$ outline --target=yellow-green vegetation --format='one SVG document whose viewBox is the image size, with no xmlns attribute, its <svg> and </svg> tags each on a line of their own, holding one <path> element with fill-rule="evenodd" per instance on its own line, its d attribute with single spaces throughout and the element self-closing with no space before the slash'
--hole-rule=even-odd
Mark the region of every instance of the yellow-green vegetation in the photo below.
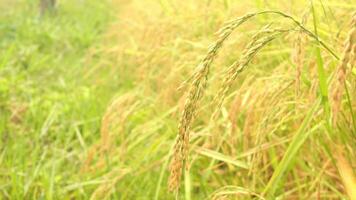
<svg viewBox="0 0 356 200">
<path fill-rule="evenodd" d="M 183 199 L 189 200 L 202 199 L 349 199 L 356 200 L 355 160 L 356 156 L 356 3 L 351 0 L 254 0 L 250 1 L 234 0 L 58 0 L 55 8 L 45 12 L 40 10 L 38 1 L 0 0 L 0 199 L 146 199 L 150 200 Z"/>
</svg>

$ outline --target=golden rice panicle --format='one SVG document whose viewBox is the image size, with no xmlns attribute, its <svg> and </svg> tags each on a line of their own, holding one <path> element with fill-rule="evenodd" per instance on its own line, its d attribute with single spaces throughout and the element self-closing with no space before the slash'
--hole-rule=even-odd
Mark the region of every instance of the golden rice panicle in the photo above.
<svg viewBox="0 0 356 200">
<path fill-rule="evenodd" d="M 334 126 L 337 122 L 337 117 L 339 113 L 341 105 L 342 97 L 344 90 L 344 83 L 346 79 L 346 75 L 347 67 L 348 63 L 353 64 L 352 57 L 352 52 L 354 47 L 356 43 L 356 16 L 354 15 L 351 25 L 351 29 L 348 34 L 344 47 L 344 49 L 342 57 L 341 62 L 337 68 L 336 77 L 338 78 L 332 88 L 333 90 L 331 94 L 332 96 L 332 106 L 333 120 Z"/>
<path fill-rule="evenodd" d="M 182 146 L 177 141 L 174 148 L 174 154 L 171 162 L 169 167 L 170 175 L 168 182 L 168 187 L 170 191 L 177 191 L 179 188 L 180 181 L 182 174 L 182 160 L 180 152 L 180 148 L 182 148 L 178 146 Z"/>
<path fill-rule="evenodd" d="M 280 30 L 269 29 L 265 26 L 262 30 L 255 35 L 252 40 L 247 46 L 243 52 L 241 58 L 237 61 L 232 64 L 228 69 L 224 78 L 222 87 L 220 89 L 217 96 L 215 98 L 214 102 L 217 103 L 217 107 L 213 114 L 212 119 L 216 119 L 229 90 L 237 76 L 241 73 L 254 57 L 258 52 L 258 51 L 270 42 L 275 39 L 280 32 Z M 267 33 L 271 35 L 262 36 Z"/>
<path fill-rule="evenodd" d="M 353 35 L 354 34 L 353 44 L 351 52 L 351 69 L 355 67 L 356 65 L 356 38 L 355 33 L 356 35 L 355 31 L 356 25 L 356 12 L 355 12 L 352 19 L 352 24 L 351 26 L 353 27 L 354 31 Z"/>
<path fill-rule="evenodd" d="M 217 55 L 219 50 L 222 46 L 224 41 L 230 36 L 234 29 L 256 14 L 248 14 L 244 16 L 235 20 L 229 22 L 222 28 L 218 32 L 218 38 L 216 42 L 209 48 L 208 52 L 204 58 L 198 66 L 197 70 L 192 78 L 192 82 L 188 91 L 188 96 L 185 102 L 184 108 L 179 122 L 178 129 L 178 135 L 175 146 L 174 145 L 173 157 L 169 167 L 170 173 L 169 181 L 168 186 L 170 191 L 178 191 L 179 187 L 180 179 L 182 172 L 183 167 L 187 164 L 187 158 L 189 150 L 189 136 L 190 126 L 196 111 L 197 104 L 202 95 L 207 83 L 208 75 L 210 66 Z"/>
<path fill-rule="evenodd" d="M 352 70 L 356 65 L 356 44 L 354 44 L 352 50 L 351 60 L 351 64 Z"/>
<path fill-rule="evenodd" d="M 301 31 L 299 31 L 295 44 L 293 59 L 296 69 L 295 89 L 295 93 L 296 97 L 298 97 L 300 92 L 300 83 L 302 70 L 303 66 L 304 58 L 303 39 L 303 32 Z"/>
<path fill-rule="evenodd" d="M 351 52 L 352 53 L 351 58 L 351 66 L 352 68 L 356 66 L 356 40 L 354 35 L 354 41 L 353 46 Z M 356 12 L 353 15 L 352 26 L 355 30 L 356 24 Z"/>
<path fill-rule="evenodd" d="M 305 49 L 303 48 L 307 38 L 303 31 L 303 29 L 300 29 L 298 32 L 296 40 L 294 46 L 294 51 L 292 59 L 295 65 L 296 69 L 295 89 L 295 93 L 296 97 L 298 97 L 300 93 L 301 81 L 301 75 L 304 62 L 305 53 Z M 305 12 L 303 16 L 302 23 L 303 26 L 306 22 L 308 17 L 309 12 Z"/>
</svg>

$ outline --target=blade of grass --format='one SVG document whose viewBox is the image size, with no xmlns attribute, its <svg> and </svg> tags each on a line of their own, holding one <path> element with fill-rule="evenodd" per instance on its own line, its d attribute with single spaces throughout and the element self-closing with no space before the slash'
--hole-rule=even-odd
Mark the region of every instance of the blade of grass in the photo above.
<svg viewBox="0 0 356 200">
<path fill-rule="evenodd" d="M 269 198 L 267 199 L 272 199 L 282 180 L 287 174 L 287 173 L 291 167 L 292 163 L 295 161 L 298 151 L 312 132 L 318 129 L 321 125 L 320 123 L 313 127 L 311 130 L 307 131 L 307 129 L 315 113 L 318 109 L 320 104 L 320 100 L 318 100 L 313 106 L 305 118 L 290 144 L 287 149 L 282 159 L 278 165 L 266 187 L 263 193 L 267 195 L 263 195 Z"/>
<path fill-rule="evenodd" d="M 165 173 L 167 168 L 168 168 L 170 158 L 173 152 L 174 144 L 175 143 L 173 143 L 170 148 L 170 150 L 168 155 L 165 159 L 165 161 L 161 168 L 160 174 L 156 189 L 155 194 L 155 198 L 153 199 L 158 200 L 159 198 L 159 196 L 163 180 L 164 176 Z"/>
<path fill-rule="evenodd" d="M 246 188 L 244 188 L 239 186 L 235 186 L 229 185 L 218 189 L 212 195 L 211 194 L 209 199 L 220 199 L 219 197 L 227 196 L 231 195 L 232 196 L 238 197 L 240 195 L 249 195 L 255 197 L 252 199 L 257 199 L 264 200 L 266 199 L 262 196 Z"/>
<path fill-rule="evenodd" d="M 322 102 L 324 109 L 325 115 L 326 113 L 325 118 L 327 122 L 327 126 L 329 126 L 330 112 L 330 106 L 328 100 L 328 89 L 327 78 L 328 80 L 326 73 L 324 69 L 324 63 L 321 54 L 320 45 L 321 45 L 319 40 L 316 40 L 317 44 L 315 48 L 315 54 L 317 61 L 317 67 L 318 77 L 319 81 L 320 93 L 322 97 Z M 318 32 L 317 19 L 316 13 L 314 8 L 313 1 L 311 0 L 311 5 L 313 17 L 313 22 L 315 35 L 319 38 Z"/>
<path fill-rule="evenodd" d="M 317 60 L 317 66 L 320 90 L 322 96 L 322 100 L 324 101 L 327 100 L 327 96 L 328 92 L 327 88 L 327 84 L 326 80 L 327 80 L 325 71 L 323 65 L 323 60 L 321 55 L 320 46 L 319 48 L 320 42 L 316 40 L 317 44 L 317 45 L 315 48 L 315 53 Z M 317 23 L 317 19 L 314 6 L 313 5 L 313 1 L 311 1 L 312 12 L 313 14 L 313 19 L 314 31 L 316 36 L 319 37 L 318 32 Z"/>
<path fill-rule="evenodd" d="M 195 151 L 200 154 L 209 157 L 213 159 L 225 162 L 241 168 L 248 169 L 249 167 L 245 162 L 239 161 L 215 151 L 201 148 Z"/>
<path fill-rule="evenodd" d="M 185 190 L 185 198 L 186 200 L 190 200 L 192 199 L 191 196 L 191 181 L 190 172 L 188 168 L 185 168 L 184 173 L 185 178 L 184 176 Z"/>
<path fill-rule="evenodd" d="M 154 200 L 158 200 L 159 199 L 159 195 L 160 193 L 161 187 L 163 180 L 163 178 L 167 168 L 168 168 L 169 160 L 169 156 L 167 156 L 167 157 L 163 165 L 162 165 L 160 174 L 156 189 L 155 193 L 155 197 Z"/>
</svg>

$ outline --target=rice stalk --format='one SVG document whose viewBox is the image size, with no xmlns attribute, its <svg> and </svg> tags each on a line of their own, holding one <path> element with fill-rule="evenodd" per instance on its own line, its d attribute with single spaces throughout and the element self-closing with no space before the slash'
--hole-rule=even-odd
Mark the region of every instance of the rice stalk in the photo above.
<svg viewBox="0 0 356 200">
<path fill-rule="evenodd" d="M 297 99 L 300 94 L 301 75 L 304 62 L 305 52 L 304 45 L 306 42 L 305 40 L 307 39 L 303 33 L 303 31 L 301 28 L 298 32 L 297 37 L 295 43 L 294 53 L 293 58 L 294 63 L 296 67 L 296 71 L 295 90 L 295 94 Z M 308 15 L 307 11 L 303 16 L 302 23 L 304 25 L 306 23 Z"/>
<path fill-rule="evenodd" d="M 211 194 L 210 199 L 215 200 L 227 199 L 231 199 L 231 195 L 237 198 L 239 196 L 243 196 L 243 195 L 251 198 L 261 200 L 265 200 L 265 198 L 259 194 L 248 189 L 243 187 L 235 186 L 225 186 L 221 188 L 220 188 L 213 193 Z M 230 198 L 227 197 L 229 197 L 230 195 Z"/>
<path fill-rule="evenodd" d="M 90 198 L 90 200 L 99 200 L 108 199 L 112 193 L 115 186 L 118 182 L 121 179 L 131 171 L 128 169 L 115 169 L 105 175 L 104 180 L 105 178 L 105 182 L 96 189 L 92 194 Z"/>
<path fill-rule="evenodd" d="M 276 14 L 292 21 L 297 26 L 302 29 L 303 33 L 304 33 L 318 41 L 324 48 L 336 58 L 338 59 L 338 56 L 322 41 L 313 33 L 303 26 L 301 22 L 289 15 L 279 11 L 263 11 L 261 12 L 247 14 L 241 17 L 226 23 L 226 25 L 218 31 L 218 38 L 214 44 L 209 48 L 208 52 L 197 68 L 198 69 L 191 79 L 192 81 L 188 91 L 188 96 L 185 103 L 178 127 L 178 137 L 175 144 L 173 156 L 169 167 L 170 173 L 168 184 L 169 190 L 172 191 L 178 192 L 183 167 L 188 167 L 189 138 L 189 134 L 191 123 L 195 115 L 198 102 L 202 96 L 207 83 L 210 66 L 216 57 L 224 42 L 231 34 L 235 29 L 253 17 L 264 14 Z M 237 76 L 251 60 L 260 49 L 271 41 L 277 37 L 280 33 L 276 33 L 261 38 L 255 41 L 242 57 L 242 59 L 231 66 L 229 72 L 230 77 L 225 80 L 225 85 L 221 91 L 223 95 L 229 89 L 232 82 Z M 219 101 L 223 102 L 224 97 Z"/>
<path fill-rule="evenodd" d="M 223 81 L 223 85 L 216 96 L 214 101 L 217 105 L 217 108 L 213 114 L 211 119 L 214 120 L 216 119 L 228 92 L 232 86 L 233 82 L 237 77 L 249 64 L 254 57 L 263 47 L 276 38 L 279 34 L 283 32 L 287 32 L 289 30 L 268 29 L 268 25 L 261 30 L 261 31 L 254 35 L 252 41 L 248 44 L 241 57 L 239 61 L 234 62 L 228 69 Z M 269 34 L 271 35 L 263 36 L 265 34 Z"/>
<path fill-rule="evenodd" d="M 182 175 L 182 169 L 186 163 L 187 159 L 189 141 L 189 131 L 191 122 L 193 118 L 196 113 L 196 109 L 198 101 L 201 97 L 204 89 L 206 87 L 208 76 L 210 66 L 217 55 L 222 46 L 224 41 L 230 36 L 234 29 L 235 29 L 252 16 L 252 14 L 248 14 L 226 25 L 219 31 L 219 35 L 217 41 L 210 47 L 206 56 L 201 62 L 198 67 L 198 71 L 194 75 L 192 79 L 192 83 L 190 89 L 189 87 L 188 96 L 185 103 L 182 115 L 180 119 L 178 130 L 178 137 L 174 149 L 173 158 L 170 165 L 169 190 L 172 191 L 178 191 L 179 187 L 180 179 Z"/>
<path fill-rule="evenodd" d="M 333 124 L 336 125 L 339 113 L 341 108 L 342 96 L 344 92 L 344 83 L 346 79 L 347 69 L 348 64 L 351 64 L 355 62 L 355 61 L 350 60 L 352 59 L 352 52 L 355 51 L 356 39 L 356 16 L 354 16 L 352 20 L 351 26 L 351 30 L 349 32 L 346 40 L 345 43 L 341 61 L 338 67 L 337 68 L 336 81 L 332 87 L 332 92 L 331 96 L 332 100 L 332 110 Z"/>
<path fill-rule="evenodd" d="M 351 62 L 352 60 L 351 65 L 351 71 L 356 65 L 356 44 L 354 44 L 354 45 L 351 52 L 352 55 Z"/>
<path fill-rule="evenodd" d="M 310 75 L 311 85 L 309 89 L 309 101 L 313 102 L 316 98 L 316 93 L 318 86 L 318 80 L 317 73 L 316 62 L 317 61 L 313 60 L 308 64 L 308 67 Z"/>
<path fill-rule="evenodd" d="M 300 32 L 297 37 L 297 39 L 295 43 L 295 51 L 293 59 L 294 62 L 296 67 L 296 72 L 295 89 L 295 93 L 296 97 L 298 97 L 300 92 L 300 83 L 302 68 L 303 64 L 303 60 L 304 54 L 303 56 L 302 39 L 302 35 Z"/>
<path fill-rule="evenodd" d="M 140 102 L 132 103 L 136 96 L 137 95 L 127 94 L 113 100 L 113 101 L 107 108 L 103 116 L 101 121 L 100 136 L 100 142 L 92 146 L 88 151 L 87 156 L 81 170 L 83 172 L 87 172 L 100 169 L 106 164 L 105 160 L 106 156 L 111 154 L 114 149 L 113 144 L 115 140 L 115 136 L 123 131 L 123 125 L 131 113 L 135 111 Z M 91 166 L 94 164 L 94 156 L 99 155 L 95 166 Z M 127 106 L 130 105 L 130 107 Z"/>
</svg>

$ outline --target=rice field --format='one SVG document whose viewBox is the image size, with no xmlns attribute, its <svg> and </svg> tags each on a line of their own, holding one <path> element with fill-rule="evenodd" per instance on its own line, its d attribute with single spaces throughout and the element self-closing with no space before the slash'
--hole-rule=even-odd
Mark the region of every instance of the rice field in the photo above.
<svg viewBox="0 0 356 200">
<path fill-rule="evenodd" d="M 31 199 L 66 200 L 83 199 L 162 200 L 173 199 L 196 200 L 204 199 L 221 200 L 306 200 L 310 199 L 356 200 L 356 1 L 349 0 L 163 0 L 58 0 L 52 5 L 50 0 L 0 0 L 0 199 L 18 200 Z"/>
</svg>

